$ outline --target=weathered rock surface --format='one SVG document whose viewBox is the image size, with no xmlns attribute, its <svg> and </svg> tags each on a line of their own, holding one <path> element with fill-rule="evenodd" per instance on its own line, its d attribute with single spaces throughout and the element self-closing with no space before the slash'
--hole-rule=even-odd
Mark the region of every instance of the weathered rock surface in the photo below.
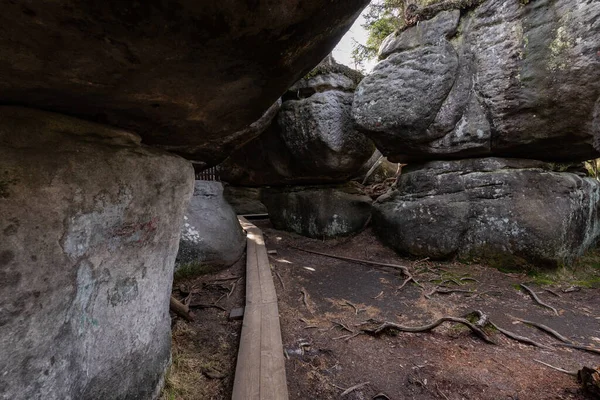
<svg viewBox="0 0 600 400">
<path fill-rule="evenodd" d="M 374 205 L 373 218 L 374 229 L 384 242 L 400 252 L 437 259 L 458 256 L 464 258 L 482 258 L 492 263 L 501 263 L 514 268 L 527 262 L 541 266 L 554 266 L 571 261 L 596 242 L 600 234 L 600 183 L 596 180 L 565 172 L 552 172 L 550 164 L 539 161 L 518 159 L 483 158 L 454 161 L 435 161 L 409 169 L 401 175 L 397 191 L 379 198 Z"/>
<path fill-rule="evenodd" d="M 410 162 L 425 160 L 490 156 L 517 157 L 557 161 L 580 161 L 597 157 L 599 153 L 592 146 L 594 135 L 600 135 L 599 113 L 600 95 L 600 2 L 584 0 L 536 0 L 524 5 L 518 1 L 488 0 L 470 12 L 444 11 L 433 18 L 386 39 L 379 51 L 383 59 L 359 85 L 354 99 L 353 114 L 361 129 L 391 161 Z"/>
<path fill-rule="evenodd" d="M 306 77 L 290 88 L 283 98 L 283 103 L 274 123 L 269 130 L 234 153 L 220 166 L 223 180 L 236 185 L 273 185 L 334 182 L 343 182 L 354 176 L 373 153 L 375 149 L 373 143 L 362 134 L 357 132 L 351 113 L 354 89 L 361 77 L 359 73 L 336 63 L 329 57 Z"/>
<path fill-rule="evenodd" d="M 299 186 L 280 188 L 265 188 L 262 192 L 262 200 L 269 212 L 270 219 L 275 228 L 294 232 L 312 238 L 329 238 L 347 235 L 358 232 L 365 227 L 371 216 L 371 199 L 360 192 L 353 185 L 324 185 L 322 186 Z"/>
<path fill-rule="evenodd" d="M 190 164 L 179 157 L 140 145 L 138 136 L 112 128 L 56 114 L 19 108 L 0 107 L 0 355 L 0 398 L 18 400 L 41 399 L 53 400 L 76 399 L 151 399 L 157 396 L 170 356 L 170 329 L 169 300 L 173 270 L 183 216 L 193 185 L 193 172 Z"/>
<path fill-rule="evenodd" d="M 224 197 L 238 215 L 247 214 L 264 214 L 268 212 L 265 206 L 261 201 L 261 188 L 245 187 L 226 185 L 224 188 Z"/>
<path fill-rule="evenodd" d="M 288 0 L 276 2 L 263 0 L 249 1 L 197 1 L 193 0 L 80 2 L 72 0 L 47 2 L 5 2 L 0 17 L 3 33 L 0 37 L 0 102 L 50 110 L 125 128 L 140 134 L 145 143 L 162 147 L 208 164 L 216 164 L 242 142 L 250 140 L 255 130 L 243 133 L 280 97 L 283 92 L 328 54 L 369 0 Z"/>
<path fill-rule="evenodd" d="M 225 200 L 223 196 L 223 185 L 219 182 L 196 180 L 194 188 L 194 192 L 184 217 L 184 223 L 182 228 L 179 249 L 176 260 L 176 270 L 183 267 L 192 268 L 204 268 L 209 267 L 214 268 L 231 266 L 241 257 L 245 249 L 246 239 L 241 226 L 233 209 Z"/>
</svg>

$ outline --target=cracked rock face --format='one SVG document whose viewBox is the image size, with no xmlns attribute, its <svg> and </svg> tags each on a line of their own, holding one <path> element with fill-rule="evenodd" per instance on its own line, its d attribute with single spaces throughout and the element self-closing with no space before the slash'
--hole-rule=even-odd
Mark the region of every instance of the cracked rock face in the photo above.
<svg viewBox="0 0 600 400">
<path fill-rule="evenodd" d="M 275 228 L 290 231 L 307 237 L 323 239 L 343 236 L 362 231 L 371 217 L 371 199 L 358 191 L 350 185 L 321 185 L 319 186 L 296 186 L 292 187 L 263 189 L 262 194 L 262 200 L 268 210 L 270 219 Z"/>
<path fill-rule="evenodd" d="M 149 399 L 157 397 L 170 356 L 170 334 L 169 297 L 183 214 L 193 187 L 193 170 L 189 162 L 177 156 L 141 145 L 139 136 L 124 131 L 57 114 L 22 108 L 0 107 L 0 355 L 0 397 L 15 400 L 44 399 Z"/>
<path fill-rule="evenodd" d="M 407 162 L 440 159 L 490 156 L 515 157 L 559 161 L 580 161 L 598 157 L 599 153 L 593 147 L 594 137 L 599 137 L 600 63 L 600 2 L 585 0 L 536 0 L 524 5 L 518 1 L 488 0 L 469 12 L 446 11 L 399 34 L 388 37 L 379 51 L 383 59 L 358 86 L 353 103 L 353 114 L 359 127 L 392 162 Z"/>
<path fill-rule="evenodd" d="M 205 267 L 222 268 L 232 265 L 241 257 L 245 248 L 246 238 L 240 225 L 235 212 L 223 197 L 223 185 L 219 182 L 196 180 L 194 189 L 194 193 L 184 217 L 184 222 L 181 232 L 180 244 L 176 262 L 176 269 L 187 266 L 192 269 Z"/>
<path fill-rule="evenodd" d="M 119 127 L 138 133 L 146 144 L 154 145 L 208 165 L 220 162 L 237 147 L 261 132 L 249 126 L 258 121 L 282 93 L 326 56 L 354 21 L 369 0 L 200 1 L 196 0 L 92 1 L 59 0 L 35 2 L 9 1 L 3 3 L 0 24 L 4 28 L 0 40 L 0 102 L 53 111 Z"/>
<path fill-rule="evenodd" d="M 541 266 L 552 266 L 567 264 L 596 242 L 600 234 L 598 215 L 600 208 L 600 184 L 597 180 L 565 172 L 552 172 L 550 164 L 539 161 L 518 159 L 482 158 L 456 161 L 437 161 L 415 166 L 403 172 L 398 184 L 398 190 L 377 200 L 374 205 L 373 224 L 375 231 L 383 241 L 401 253 L 440 259 L 455 256 L 466 259 L 483 259 L 494 265 L 513 268 L 529 263 Z"/>
</svg>

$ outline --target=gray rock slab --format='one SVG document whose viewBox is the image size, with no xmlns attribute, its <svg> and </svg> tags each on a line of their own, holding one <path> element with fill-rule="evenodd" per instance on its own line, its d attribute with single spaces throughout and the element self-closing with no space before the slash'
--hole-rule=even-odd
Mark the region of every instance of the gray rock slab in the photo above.
<svg viewBox="0 0 600 400">
<path fill-rule="evenodd" d="M 483 259 L 493 265 L 515 268 L 531 265 L 551 267 L 568 264 L 596 242 L 600 234 L 598 215 L 600 208 L 600 184 L 597 180 L 566 172 L 554 172 L 550 164 L 539 161 L 520 159 L 483 158 L 454 161 L 437 161 L 414 166 L 403 172 L 398 184 L 398 190 L 377 200 L 373 207 L 373 229 L 384 242 L 401 253 L 440 259 L 456 256 L 465 259 Z"/>
</svg>

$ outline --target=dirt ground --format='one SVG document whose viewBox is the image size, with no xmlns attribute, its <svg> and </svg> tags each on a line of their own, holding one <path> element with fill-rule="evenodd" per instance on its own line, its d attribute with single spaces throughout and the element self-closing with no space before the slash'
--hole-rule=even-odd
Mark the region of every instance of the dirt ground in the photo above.
<svg viewBox="0 0 600 400">
<path fill-rule="evenodd" d="M 268 221 L 256 221 L 265 234 L 267 248 L 278 252 L 270 257 L 278 296 L 290 399 L 302 400 L 325 399 L 439 399 L 510 400 L 586 399 L 575 378 L 542 365 L 537 360 L 568 370 L 600 365 L 600 355 L 552 345 L 558 341 L 537 329 L 516 321 L 511 317 L 519 317 L 547 325 L 578 343 L 600 347 L 600 290 L 597 286 L 600 270 L 585 269 L 586 281 L 573 282 L 576 278 L 562 272 L 549 275 L 506 273 L 480 265 L 405 259 L 381 245 L 369 229 L 355 237 L 325 241 L 309 239 L 272 229 Z M 229 399 L 230 395 L 241 322 L 227 320 L 229 309 L 243 305 L 243 280 L 216 281 L 224 287 L 214 286 L 215 279 L 242 276 L 242 263 L 233 267 L 216 275 L 208 275 L 183 283 L 183 292 L 175 285 L 175 295 L 182 299 L 191 286 L 197 290 L 192 303 L 212 304 L 237 282 L 230 297 L 223 297 L 218 304 L 227 310 L 208 308 L 196 310 L 197 322 L 174 321 L 174 367 L 162 399 Z M 386 333 L 376 336 L 363 333 L 362 329 L 372 328 L 385 321 L 411 326 L 425 325 L 443 316 L 461 317 L 475 310 L 481 310 L 498 326 L 552 347 L 545 350 L 511 340 L 496 331 L 487 330 L 496 345 L 487 344 L 462 325 L 446 323 L 427 333 Z M 405 277 L 398 271 L 329 258 L 304 252 L 296 248 L 308 249 L 339 255 L 407 266 L 424 288 L 409 284 L 397 291 Z M 531 297 L 518 286 L 522 283 L 528 284 L 542 300 L 556 308 L 559 314 L 535 304 Z M 191 382 L 192 389 L 178 388 L 182 367 L 195 367 L 196 372 L 182 380 Z M 455 293 L 426 295 L 437 286 L 461 290 Z M 228 376 L 220 379 L 208 377 L 210 368 Z M 360 384 L 365 384 L 341 397 L 345 390 Z M 551 289 L 558 297 L 544 289 Z"/>
</svg>

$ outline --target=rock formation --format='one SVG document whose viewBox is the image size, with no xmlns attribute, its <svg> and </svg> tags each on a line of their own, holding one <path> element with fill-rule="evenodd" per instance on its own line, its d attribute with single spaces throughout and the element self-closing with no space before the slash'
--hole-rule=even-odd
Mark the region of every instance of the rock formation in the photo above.
<svg viewBox="0 0 600 400">
<path fill-rule="evenodd" d="M 246 239 L 233 208 L 226 202 L 223 196 L 223 185 L 219 182 L 196 180 L 194 188 L 194 192 L 185 214 L 175 268 L 185 268 L 189 271 L 221 268 L 231 266 L 241 257 L 245 249 Z"/>
<path fill-rule="evenodd" d="M 380 49 L 382 60 L 357 88 L 353 108 L 354 116 L 361 129 L 391 161 L 406 162 L 441 159 L 490 156 L 515 157 L 554 161 L 580 161 L 597 157 L 599 153 L 592 146 L 593 138 L 600 130 L 598 115 L 600 100 L 600 58 L 597 53 L 600 43 L 600 2 L 560 0 L 556 1 L 535 0 L 525 4 L 519 1 L 487 0 L 478 7 L 467 12 L 457 10 L 441 12 L 433 18 L 387 38 Z"/>
<path fill-rule="evenodd" d="M 309 184 L 346 181 L 355 175 L 374 152 L 375 148 L 371 141 L 356 130 L 351 113 L 354 89 L 362 77 L 359 73 L 335 62 L 332 58 L 328 57 L 304 78 L 297 82 L 284 94 L 282 106 L 273 124 L 264 134 L 233 153 L 220 167 L 223 180 L 235 185 L 249 186 L 295 184 Z"/>
<path fill-rule="evenodd" d="M 22 108 L 0 107 L 0 355 L 0 391 L 6 399 L 150 399 L 157 396 L 170 356 L 170 330 L 169 301 L 173 269 L 183 215 L 193 188 L 193 171 L 190 164 L 177 156 L 141 145 L 139 136 L 124 131 L 57 114 Z"/>
<path fill-rule="evenodd" d="M 322 239 L 348 235 L 359 231 L 365 227 L 371 216 L 371 199 L 363 194 L 350 184 L 339 185 L 298 186 L 264 189 L 262 193 L 263 203 L 267 206 L 272 224 L 278 229 L 291 231 L 307 237 Z"/>
<path fill-rule="evenodd" d="M 398 190 L 389 196 L 380 198 L 374 205 L 373 225 L 379 238 L 400 252 L 434 259 L 445 258 L 456 255 L 463 259 L 483 259 L 503 267 L 515 268 L 529 264 L 541 266 L 554 266 L 568 264 L 596 241 L 600 234 L 600 183 L 595 179 L 581 177 L 573 173 L 555 172 L 550 164 L 539 161 L 520 159 L 483 158 L 454 161 L 435 161 L 411 167 L 404 171 L 398 183 Z"/>
<path fill-rule="evenodd" d="M 205 164 L 216 164 L 226 157 L 234 148 L 251 139 L 260 130 L 249 127 L 296 81 L 307 73 L 330 51 L 356 18 L 368 0 L 304 0 L 227 2 L 186 0 L 160 1 L 121 1 L 85 2 L 60 0 L 51 2 L 24 2 L 10 1 L 3 5 L 0 21 L 4 33 L 0 37 L 0 102 L 54 111 L 128 129 L 141 135 L 144 143 L 155 145 Z"/>
<path fill-rule="evenodd" d="M 380 237 L 399 252 L 434 258 L 460 257 L 485 259 L 493 263 L 510 263 L 513 267 L 531 264 L 542 266 L 567 264 L 596 242 L 600 234 L 598 227 L 598 181 L 565 172 L 557 172 L 554 165 L 535 160 L 558 162 L 580 162 L 600 155 L 593 147 L 594 137 L 599 132 L 600 58 L 597 53 L 600 45 L 600 2 L 566 0 L 521 2 L 516 1 L 488 0 L 468 10 L 446 10 L 386 39 L 380 49 L 381 61 L 357 88 L 353 105 L 353 114 L 359 127 L 391 161 L 415 163 L 403 174 L 396 191 L 380 198 L 375 206 L 373 224 Z"/>
<path fill-rule="evenodd" d="M 0 108 L 0 237 L 0 391 L 3 397 L 13 399 L 155 399 L 170 356 L 169 296 L 183 215 L 194 184 L 191 164 L 163 150 L 172 151 L 196 162 L 200 167 L 218 164 L 235 149 L 262 132 L 276 114 L 282 93 L 323 59 L 349 27 L 369 0 L 305 0 L 226 2 L 179 0 L 167 1 L 81 1 L 23 2 L 13 0 L 2 3 L 0 46 L 0 103 L 25 108 Z"/>
</svg>

